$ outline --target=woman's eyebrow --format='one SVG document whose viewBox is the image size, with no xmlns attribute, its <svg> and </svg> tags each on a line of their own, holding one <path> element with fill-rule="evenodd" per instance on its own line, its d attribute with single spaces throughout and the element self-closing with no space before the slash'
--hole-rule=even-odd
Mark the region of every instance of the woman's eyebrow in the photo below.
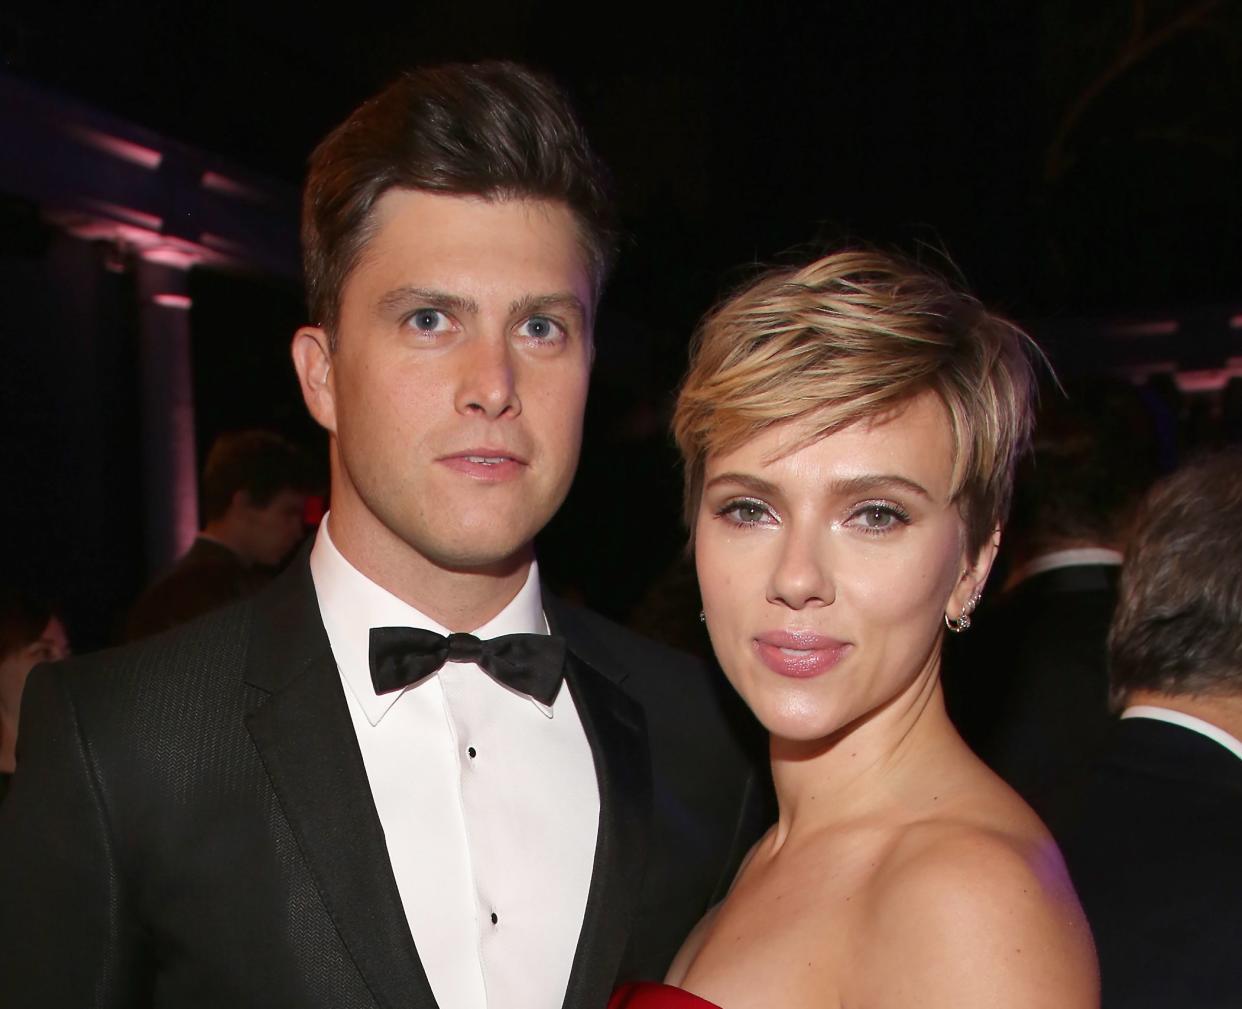
<svg viewBox="0 0 1242 1009">
<path fill-rule="evenodd" d="M 879 490 L 894 488 L 901 488 L 914 493 L 928 500 L 933 500 L 930 492 L 920 484 L 908 478 L 895 474 L 864 474 L 856 476 L 834 480 L 831 485 L 834 493 L 844 496 L 864 495 Z"/>
<path fill-rule="evenodd" d="M 756 494 L 769 496 L 775 494 L 778 489 L 775 484 L 755 475 L 739 472 L 725 472 L 715 476 L 706 483 L 705 490 L 721 484 L 732 484 L 740 486 Z"/>
</svg>

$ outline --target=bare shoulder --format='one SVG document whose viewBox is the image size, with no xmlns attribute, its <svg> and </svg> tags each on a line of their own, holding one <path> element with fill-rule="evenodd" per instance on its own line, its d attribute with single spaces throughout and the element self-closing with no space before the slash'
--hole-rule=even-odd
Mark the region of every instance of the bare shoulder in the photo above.
<svg viewBox="0 0 1242 1009">
<path fill-rule="evenodd" d="M 863 1004 L 876 1006 L 977 1007 L 1003 1005 L 1010 1009 L 1054 1005 L 1066 1009 L 1092 1009 L 1099 1004 L 1097 971 L 1090 933 L 1056 845 L 1042 827 L 1025 823 L 1017 830 L 995 829 L 975 823 L 935 821 L 909 827 L 877 867 L 867 888 L 866 910 L 857 933 L 858 972 L 850 986 Z"/>
<path fill-rule="evenodd" d="M 708 911 L 691 932 L 672 961 L 665 978 L 667 985 L 680 986 L 684 980 L 691 965 L 702 948 L 714 920 L 718 912 L 719 904 Z"/>
</svg>

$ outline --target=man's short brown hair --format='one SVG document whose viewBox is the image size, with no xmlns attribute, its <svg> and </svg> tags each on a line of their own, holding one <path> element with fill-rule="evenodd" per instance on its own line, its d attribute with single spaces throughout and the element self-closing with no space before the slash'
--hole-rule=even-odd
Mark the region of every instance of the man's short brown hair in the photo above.
<svg viewBox="0 0 1242 1009">
<path fill-rule="evenodd" d="M 1123 565 L 1118 604 L 1109 634 L 1110 679 L 1114 706 L 1123 705 L 1130 690 L 1143 689 L 1169 694 L 1199 695 L 1242 694 L 1242 453 L 1235 450 L 1203 457 L 1157 484 L 1143 501 Z"/>
<path fill-rule="evenodd" d="M 343 287 L 374 231 L 373 209 L 381 196 L 393 188 L 496 199 L 542 199 L 563 202 L 574 212 L 597 299 L 614 257 L 615 235 L 607 173 L 592 151 L 564 93 L 546 77 L 507 61 L 424 67 L 407 73 L 362 105 L 320 143 L 312 155 L 303 201 L 302 241 L 309 310 L 313 321 L 326 329 L 334 346 Z"/>
<path fill-rule="evenodd" d="M 266 508 L 280 492 L 287 490 L 310 493 L 314 486 L 311 462 L 303 451 L 274 432 L 256 429 L 225 433 L 216 439 L 209 450 L 200 482 L 203 523 L 221 518 L 227 513 L 237 492 L 244 491 L 253 506 Z"/>
</svg>

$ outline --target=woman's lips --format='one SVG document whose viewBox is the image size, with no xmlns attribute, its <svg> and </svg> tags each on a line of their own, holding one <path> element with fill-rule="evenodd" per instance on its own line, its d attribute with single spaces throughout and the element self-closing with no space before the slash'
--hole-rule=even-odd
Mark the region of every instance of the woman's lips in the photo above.
<svg viewBox="0 0 1242 1009">
<path fill-rule="evenodd" d="M 761 661 L 774 672 L 785 677 L 802 679 L 814 677 L 831 669 L 840 661 L 851 647 L 850 643 L 809 632 L 791 631 L 773 631 L 764 633 L 754 638 L 754 646 Z"/>
</svg>

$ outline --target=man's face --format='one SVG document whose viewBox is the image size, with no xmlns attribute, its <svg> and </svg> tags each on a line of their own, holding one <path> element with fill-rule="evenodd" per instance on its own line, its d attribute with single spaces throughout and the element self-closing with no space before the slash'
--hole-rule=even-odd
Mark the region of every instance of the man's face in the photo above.
<svg viewBox="0 0 1242 1009">
<path fill-rule="evenodd" d="M 251 562 L 274 567 L 285 559 L 302 538 L 305 530 L 304 515 L 307 496 L 304 492 L 291 489 L 284 489 L 276 493 L 266 505 L 258 506 L 243 498 L 242 506 L 246 517 L 246 539 L 245 550 Z"/>
<path fill-rule="evenodd" d="M 336 348 L 329 358 L 297 361 L 305 386 L 314 384 L 316 362 L 325 369 L 318 394 L 307 392 L 312 412 L 333 434 L 332 536 L 350 559 L 387 565 L 381 554 L 405 548 L 442 569 L 492 571 L 525 556 L 531 541 L 564 500 L 576 469 L 592 351 L 590 278 L 573 214 L 561 203 L 533 200 L 498 201 L 394 189 L 383 196 L 374 210 L 375 232 L 344 287 Z"/>
</svg>

